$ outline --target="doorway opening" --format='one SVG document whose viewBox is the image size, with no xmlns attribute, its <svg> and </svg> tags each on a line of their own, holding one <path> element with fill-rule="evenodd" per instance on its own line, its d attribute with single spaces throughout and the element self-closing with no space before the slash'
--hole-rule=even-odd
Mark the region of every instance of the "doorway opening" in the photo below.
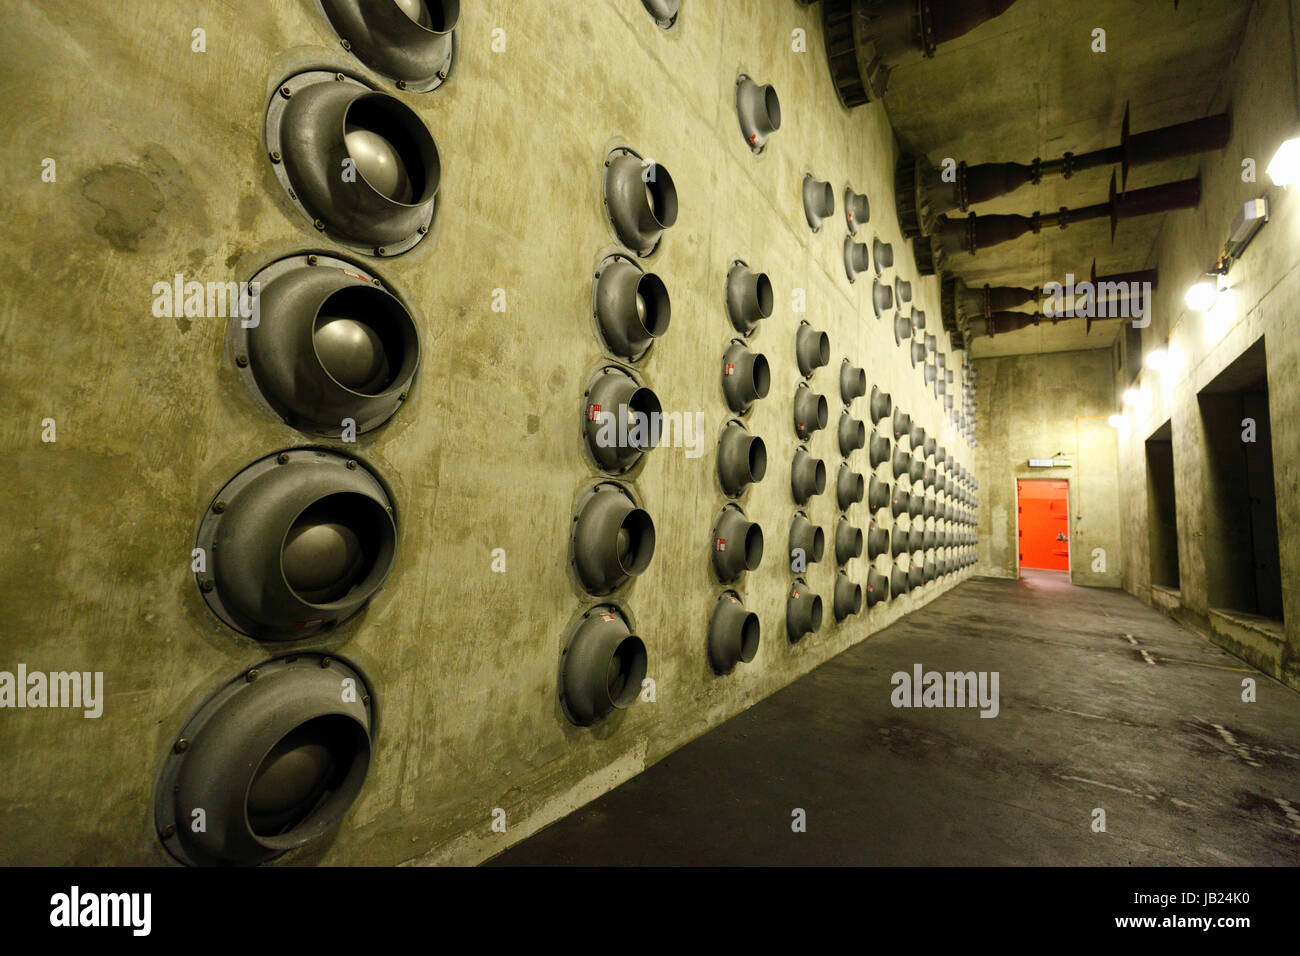
<svg viewBox="0 0 1300 956">
<path fill-rule="evenodd" d="M 1180 589 L 1176 499 L 1171 422 L 1166 422 L 1151 435 L 1145 443 L 1148 486 L 1149 564 L 1151 584 L 1176 591 Z"/>
<path fill-rule="evenodd" d="M 1239 611 L 1282 621 L 1282 594 L 1265 346 L 1262 338 L 1215 378 L 1198 395 L 1206 451 L 1205 496 L 1206 578 L 1210 607 Z"/>
<path fill-rule="evenodd" d="M 1068 481 L 1047 479 L 1017 479 L 1019 567 L 1024 568 L 1061 571 L 1070 571 Z"/>
</svg>

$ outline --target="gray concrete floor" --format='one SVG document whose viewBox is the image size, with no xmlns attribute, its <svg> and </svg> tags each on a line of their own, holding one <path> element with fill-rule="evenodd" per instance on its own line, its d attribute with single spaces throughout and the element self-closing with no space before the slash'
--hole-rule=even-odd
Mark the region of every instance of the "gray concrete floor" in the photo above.
<svg viewBox="0 0 1300 956">
<path fill-rule="evenodd" d="M 840 655 L 788 687 L 672 754 L 647 771 L 494 859 L 491 864 L 666 865 L 824 864 L 957 865 L 1300 865 L 1300 696 L 1119 591 L 1073 588 L 1063 572 L 1027 571 L 1021 581 L 974 579 Z M 919 663 L 927 670 L 1000 672 L 1000 714 L 989 720 L 968 709 L 895 709 L 891 704 L 891 675 Z M 1242 702 L 1242 681 L 1251 676 L 1257 683 L 1257 702 Z M 794 808 L 806 810 L 807 831 L 791 831 Z M 1105 810 L 1106 833 L 1092 832 L 1095 808 Z"/>
</svg>

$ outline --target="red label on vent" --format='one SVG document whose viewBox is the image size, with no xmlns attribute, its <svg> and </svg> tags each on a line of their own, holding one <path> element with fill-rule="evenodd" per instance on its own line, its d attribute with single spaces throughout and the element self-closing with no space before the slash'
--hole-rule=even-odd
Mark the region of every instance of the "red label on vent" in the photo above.
<svg viewBox="0 0 1300 956">
<path fill-rule="evenodd" d="M 588 420 L 594 422 L 598 420 L 598 417 L 602 407 L 598 404 L 592 404 L 588 406 Z"/>
<path fill-rule="evenodd" d="M 726 550 L 726 538 L 717 538 L 715 541 L 715 551 L 722 552 Z"/>
</svg>

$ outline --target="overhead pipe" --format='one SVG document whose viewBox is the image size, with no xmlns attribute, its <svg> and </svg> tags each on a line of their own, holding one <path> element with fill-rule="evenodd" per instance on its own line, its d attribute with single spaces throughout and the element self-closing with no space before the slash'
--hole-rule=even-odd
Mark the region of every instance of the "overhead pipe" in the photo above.
<svg viewBox="0 0 1300 956">
<path fill-rule="evenodd" d="M 994 313 L 1013 310 L 1030 303 L 1035 303 L 1048 296 L 1040 286 L 1034 288 L 985 285 L 981 288 L 972 288 L 957 276 L 945 275 L 941 284 L 941 308 L 944 326 L 957 344 L 957 338 L 969 335 L 969 325 L 973 320 L 990 318 Z M 1138 270 L 1097 276 L 1095 259 L 1091 267 L 1089 280 L 1094 291 L 1094 301 L 1109 303 L 1123 298 L 1122 290 L 1149 283 L 1152 289 L 1158 287 L 1158 269 Z"/>
<path fill-rule="evenodd" d="M 825 49 L 833 83 L 841 103 L 849 109 L 883 97 L 891 72 L 903 64 L 934 56 L 939 45 L 962 36 L 1006 11 L 1016 0 L 824 0 L 822 8 Z"/>
<path fill-rule="evenodd" d="M 1129 168 L 1225 148 L 1232 134 L 1231 115 L 1226 112 L 1138 134 L 1130 133 L 1130 111 L 1126 104 L 1119 145 L 1077 155 L 1067 152 L 1057 159 L 1046 161 L 1036 158 L 1030 164 L 1008 163 L 958 164 L 954 173 L 931 165 L 924 157 L 901 156 L 896 174 L 896 205 L 900 227 L 905 239 L 932 234 L 939 218 L 951 212 L 968 212 L 970 207 L 1011 193 L 1028 184 L 1039 185 L 1045 175 L 1059 175 L 1068 180 L 1078 171 L 1115 164 L 1121 167 L 1121 193 L 1126 192 Z"/>
<path fill-rule="evenodd" d="M 1121 195 L 1117 192 L 1115 178 L 1112 174 L 1107 202 L 1074 209 L 1063 207 L 1056 213 L 1024 215 L 1002 214 L 979 216 L 974 213 L 963 219 L 940 217 L 934 236 L 942 252 L 962 251 L 973 255 L 986 248 L 1019 238 L 1027 233 L 1039 234 L 1045 225 L 1066 228 L 1071 224 L 1102 218 L 1110 218 L 1112 241 L 1119 221 L 1198 206 L 1201 198 L 1200 176 L 1154 186 Z"/>
</svg>

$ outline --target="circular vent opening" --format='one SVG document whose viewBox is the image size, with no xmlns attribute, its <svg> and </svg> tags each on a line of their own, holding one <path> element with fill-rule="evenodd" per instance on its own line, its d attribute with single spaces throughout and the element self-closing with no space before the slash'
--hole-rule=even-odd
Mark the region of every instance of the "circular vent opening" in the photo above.
<svg viewBox="0 0 1300 956">
<path fill-rule="evenodd" d="M 646 570 L 653 555 L 655 542 L 655 533 L 652 520 L 647 512 L 639 508 L 630 511 L 624 519 L 618 530 L 615 547 L 618 563 L 622 572 L 627 575 L 638 575 Z"/>
<path fill-rule="evenodd" d="M 349 105 L 344 114 L 344 135 L 346 149 L 358 173 L 372 189 L 392 202 L 402 205 L 411 205 L 427 201 L 437 190 L 440 172 L 438 156 L 431 137 L 415 115 L 399 101 L 382 93 L 361 95 Z"/>
<path fill-rule="evenodd" d="M 625 708 L 634 703 L 639 693 L 646 672 L 647 662 L 644 644 L 638 637 L 629 636 L 618 645 L 608 664 L 606 679 L 606 690 L 610 701 L 614 707 Z"/>
<path fill-rule="evenodd" d="M 261 761 L 249 786 L 245 806 L 250 829 L 257 837 L 274 837 L 283 835 L 309 820 L 344 783 L 357 760 L 363 757 L 368 748 L 364 733 L 354 719 L 342 715 L 329 715 L 310 720 L 296 728 L 276 743 Z"/>
<path fill-rule="evenodd" d="M 392 296 L 371 287 L 350 285 L 332 294 L 322 304 L 314 321 L 312 338 L 317 358 L 325 372 L 340 386 L 358 394 L 372 396 L 383 393 L 399 379 L 405 378 L 416 357 L 415 331 L 409 317 Z"/>
<path fill-rule="evenodd" d="M 309 604 L 326 605 L 340 601 L 371 575 L 387 573 L 380 558 L 390 543 L 391 525 L 379 504 L 371 498 L 353 493 L 338 493 L 319 499 L 298 515 L 286 535 L 281 550 L 281 570 L 285 581 L 298 598 Z"/>
</svg>

